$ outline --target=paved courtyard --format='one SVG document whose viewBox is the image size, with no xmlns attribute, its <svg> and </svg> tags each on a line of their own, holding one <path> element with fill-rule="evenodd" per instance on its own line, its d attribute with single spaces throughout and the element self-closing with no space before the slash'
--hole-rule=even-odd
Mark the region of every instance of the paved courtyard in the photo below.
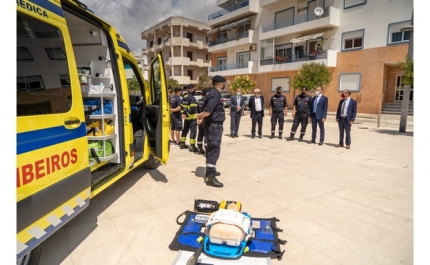
<svg viewBox="0 0 430 265">
<path fill-rule="evenodd" d="M 353 128 L 351 150 L 333 147 L 338 143 L 338 130 L 333 113 L 329 115 L 326 125 L 326 137 L 324 145 L 310 144 L 310 124 L 304 142 L 286 142 L 293 121 L 289 112 L 284 129 L 284 140 L 270 139 L 270 117 L 266 115 L 263 125 L 263 139 L 250 139 L 251 122 L 248 111 L 241 121 L 239 138 L 229 138 L 229 115 L 226 120 L 220 158 L 216 167 L 221 173 L 219 180 L 224 183 L 224 188 L 219 189 L 207 186 L 203 182 L 205 160 L 203 156 L 193 154 L 172 146 L 169 162 L 155 170 L 138 169 L 126 176 L 110 188 L 91 200 L 89 208 L 44 242 L 40 265 L 73 265 L 99 265 L 171 264 L 178 253 L 167 248 L 179 227 L 176 223 L 177 216 L 186 210 L 193 210 L 194 199 L 223 200 L 236 200 L 242 202 L 243 210 L 255 217 L 277 217 L 280 221 L 277 226 L 284 230 L 279 235 L 281 239 L 289 241 L 281 248 L 286 251 L 281 261 L 271 260 L 272 264 L 301 264 L 330 265 L 413 264 L 413 117 L 409 117 L 407 133 L 398 134 L 399 116 L 382 115 L 379 130 L 375 115 L 359 115 Z"/>
</svg>

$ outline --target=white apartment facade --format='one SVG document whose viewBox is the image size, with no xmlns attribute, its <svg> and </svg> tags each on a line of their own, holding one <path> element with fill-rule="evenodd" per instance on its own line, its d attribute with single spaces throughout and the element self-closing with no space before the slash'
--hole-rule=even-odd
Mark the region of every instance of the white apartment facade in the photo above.
<svg viewBox="0 0 430 265">
<path fill-rule="evenodd" d="M 211 54 L 212 64 L 209 75 L 222 75 L 230 82 L 238 75 L 248 75 L 257 82 L 257 87 L 261 89 L 264 96 L 269 97 L 273 94 L 277 86 L 281 85 L 291 108 L 295 93 L 288 83 L 302 65 L 311 62 L 321 62 L 328 66 L 334 79 L 324 91 L 329 98 L 329 111 L 336 111 L 342 90 L 347 88 L 353 91 L 352 95 L 359 103 L 358 107 L 360 113 L 378 113 L 385 102 L 402 101 L 402 91 L 401 74 L 396 62 L 405 60 L 411 31 L 401 32 L 400 29 L 411 23 L 413 0 L 238 0 L 217 0 L 217 5 L 222 9 L 208 16 L 208 24 L 212 28 L 207 33 L 209 37 L 209 50 Z"/>
<path fill-rule="evenodd" d="M 149 63 L 158 52 L 162 52 L 164 59 L 168 78 L 172 77 L 178 81 L 180 85 L 197 84 L 198 77 L 204 73 L 208 73 L 208 68 L 212 65 L 208 51 L 207 37 L 206 32 L 211 29 L 207 24 L 180 16 L 173 16 L 148 29 L 141 33 L 141 38 L 146 41 L 146 49 L 142 49 L 143 56 L 147 56 Z"/>
<path fill-rule="evenodd" d="M 148 69 L 149 71 L 148 60 L 147 55 L 139 55 L 141 56 L 134 55 L 135 60 L 136 60 L 145 80 L 148 80 Z"/>
</svg>

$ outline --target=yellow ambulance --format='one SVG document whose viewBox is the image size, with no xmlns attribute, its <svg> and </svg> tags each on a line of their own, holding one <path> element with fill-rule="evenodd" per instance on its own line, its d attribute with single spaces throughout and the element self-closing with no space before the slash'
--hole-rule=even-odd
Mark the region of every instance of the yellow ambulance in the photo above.
<svg viewBox="0 0 430 265">
<path fill-rule="evenodd" d="M 164 64 L 161 54 L 156 55 L 149 67 L 149 80 L 145 80 L 127 44 L 111 25 L 98 17 L 82 2 L 69 0 L 17 0 L 17 154 L 16 158 L 17 204 L 17 264 L 37 264 L 41 254 L 41 243 L 88 206 L 91 198 L 107 188 L 126 174 L 140 165 L 150 168 L 156 168 L 162 163 L 167 163 L 169 154 L 169 129 L 170 117 Z"/>
</svg>

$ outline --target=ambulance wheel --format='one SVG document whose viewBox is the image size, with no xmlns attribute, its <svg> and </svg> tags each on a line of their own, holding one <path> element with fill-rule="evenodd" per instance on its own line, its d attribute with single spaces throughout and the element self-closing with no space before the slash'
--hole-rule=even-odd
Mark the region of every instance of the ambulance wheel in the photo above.
<svg viewBox="0 0 430 265">
<path fill-rule="evenodd" d="M 148 169 L 155 169 L 159 167 L 161 163 L 151 154 L 150 153 L 148 160 L 143 163 L 143 167 L 147 168 Z"/>
<path fill-rule="evenodd" d="M 42 247 L 43 246 L 39 245 L 20 259 L 20 260 L 17 261 L 17 265 L 35 265 L 39 264 L 40 257 L 41 255 Z"/>
</svg>

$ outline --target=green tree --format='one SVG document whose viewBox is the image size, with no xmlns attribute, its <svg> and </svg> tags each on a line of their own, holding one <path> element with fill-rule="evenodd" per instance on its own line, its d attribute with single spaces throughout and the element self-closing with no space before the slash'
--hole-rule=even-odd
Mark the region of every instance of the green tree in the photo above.
<svg viewBox="0 0 430 265">
<path fill-rule="evenodd" d="M 205 73 L 199 76 L 198 79 L 197 89 L 200 90 L 204 89 L 202 88 L 212 87 L 212 76 L 208 75 L 205 71 Z"/>
<path fill-rule="evenodd" d="M 179 87 L 179 82 L 175 79 L 171 77 L 171 79 L 170 77 L 167 81 L 167 87 L 169 87 L 169 86 L 173 88 L 171 89 L 177 88 L 175 87 Z"/>
<path fill-rule="evenodd" d="M 406 55 L 406 59 L 404 62 L 400 62 L 396 63 L 400 66 L 403 76 L 402 79 L 402 83 L 405 85 L 413 85 L 414 76 L 413 65 L 414 64 L 412 59 L 411 59 L 409 55 Z"/>
<path fill-rule="evenodd" d="M 293 80 L 291 84 L 294 90 L 301 89 L 305 87 L 311 90 L 315 90 L 316 86 L 320 86 L 323 88 L 327 86 L 332 80 L 332 75 L 329 70 L 327 66 L 322 63 L 315 63 L 313 62 L 308 64 L 304 64 L 300 67 L 298 72 L 295 73 Z"/>
<path fill-rule="evenodd" d="M 231 85 L 232 91 L 235 92 L 239 88 L 241 88 L 243 94 L 248 94 L 250 90 L 256 86 L 257 84 L 257 82 L 251 79 L 250 79 L 248 75 L 243 75 L 245 76 L 235 76 L 235 77 Z"/>
<path fill-rule="evenodd" d="M 132 94 L 137 95 L 135 94 L 140 94 L 140 85 L 137 79 L 137 78 L 133 77 L 135 78 L 128 79 L 127 82 L 129 93 Z"/>
</svg>

